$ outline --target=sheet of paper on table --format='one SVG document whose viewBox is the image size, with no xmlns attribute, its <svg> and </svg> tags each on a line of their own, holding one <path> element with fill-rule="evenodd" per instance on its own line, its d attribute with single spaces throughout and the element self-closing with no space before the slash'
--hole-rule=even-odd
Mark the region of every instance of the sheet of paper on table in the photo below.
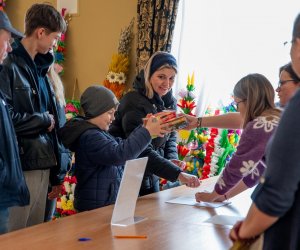
<svg viewBox="0 0 300 250">
<path fill-rule="evenodd" d="M 235 216 L 221 215 L 215 215 L 208 219 L 209 220 L 203 221 L 206 223 L 211 223 L 221 225 L 228 225 L 233 226 L 236 222 L 244 219 L 244 217 Z"/>
<path fill-rule="evenodd" d="M 202 207 L 206 207 L 215 208 L 227 205 L 231 202 L 225 201 L 227 202 L 198 202 L 196 201 L 194 196 L 181 196 L 183 197 L 179 197 L 165 202 L 170 203 L 177 204 L 188 205 Z"/>
</svg>

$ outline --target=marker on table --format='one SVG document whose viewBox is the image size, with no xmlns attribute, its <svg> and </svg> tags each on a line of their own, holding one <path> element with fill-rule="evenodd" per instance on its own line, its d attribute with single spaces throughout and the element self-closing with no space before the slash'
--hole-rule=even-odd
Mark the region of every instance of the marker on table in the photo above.
<svg viewBox="0 0 300 250">
<path fill-rule="evenodd" d="M 114 235 L 114 238 L 125 239 L 131 239 L 129 238 L 135 239 L 133 238 L 138 239 L 145 239 L 148 237 L 145 235 Z"/>
<path fill-rule="evenodd" d="M 90 241 L 92 239 L 90 238 L 82 237 L 84 238 L 79 238 L 78 241 Z"/>
</svg>

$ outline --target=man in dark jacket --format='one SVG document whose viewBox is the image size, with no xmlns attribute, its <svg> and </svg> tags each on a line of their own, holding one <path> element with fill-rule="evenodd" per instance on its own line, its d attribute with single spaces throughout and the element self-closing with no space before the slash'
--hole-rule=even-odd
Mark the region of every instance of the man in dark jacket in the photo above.
<svg viewBox="0 0 300 250">
<path fill-rule="evenodd" d="M 9 211 L 8 208 L 14 206 L 24 206 L 29 204 L 29 193 L 22 171 L 19 155 L 15 131 L 14 130 L 12 121 L 4 98 L 0 91 L 0 166 L 0 234 L 7 232 L 8 216 Z M 6 14 L 2 11 L 0 11 L 0 61 L 1 65 L 7 54 L 7 53 L 12 51 L 11 42 L 11 37 L 16 38 L 22 37 L 22 34 L 13 28 Z M 0 84 L 4 84 L 1 81 Z"/>
<path fill-rule="evenodd" d="M 57 113 L 57 108 L 55 99 L 51 91 L 49 83 L 46 75 L 49 67 L 53 62 L 54 59 L 50 51 L 54 49 L 61 34 L 66 28 L 65 22 L 58 11 L 53 6 L 46 4 L 35 4 L 26 12 L 25 23 L 25 38 L 15 41 L 14 51 L 9 54 L 3 65 L 3 69 L 0 74 L 0 81 L 4 83 L 0 87 L 6 99 L 15 129 L 17 136 L 21 161 L 26 181 L 31 197 L 29 206 L 23 208 L 15 207 L 10 209 L 9 230 L 11 231 L 33 225 L 43 222 L 45 210 L 45 205 L 49 180 L 49 174 L 52 187 L 52 192 L 49 194 L 52 198 L 57 197 L 60 191 L 60 185 L 61 181 L 59 177 L 61 167 L 69 163 L 64 161 L 70 157 L 64 157 L 65 153 L 61 151 L 61 146 L 56 132 L 58 128 L 59 120 Z"/>
</svg>

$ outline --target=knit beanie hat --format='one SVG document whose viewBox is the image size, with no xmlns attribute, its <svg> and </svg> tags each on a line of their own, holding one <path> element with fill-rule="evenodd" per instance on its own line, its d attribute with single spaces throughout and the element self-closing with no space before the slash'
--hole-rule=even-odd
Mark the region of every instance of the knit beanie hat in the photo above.
<svg viewBox="0 0 300 250">
<path fill-rule="evenodd" d="M 177 69 L 177 64 L 176 60 L 174 56 L 170 54 L 165 52 L 166 53 L 159 53 L 154 56 L 151 63 L 150 69 L 150 73 L 149 77 L 151 77 L 154 72 L 158 70 L 162 66 L 167 64 Z"/>
<path fill-rule="evenodd" d="M 112 91 L 103 86 L 89 86 L 84 92 L 81 97 L 81 106 L 84 112 L 86 118 L 90 119 L 100 115 L 110 110 L 111 109 L 116 107 L 119 103 L 116 97 Z"/>
</svg>

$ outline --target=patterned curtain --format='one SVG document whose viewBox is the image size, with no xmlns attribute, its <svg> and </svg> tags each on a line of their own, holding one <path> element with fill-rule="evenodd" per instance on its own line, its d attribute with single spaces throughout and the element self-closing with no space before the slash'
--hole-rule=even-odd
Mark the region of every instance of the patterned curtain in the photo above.
<svg viewBox="0 0 300 250">
<path fill-rule="evenodd" d="M 179 0 L 138 0 L 137 13 L 138 24 L 137 53 L 137 63 L 136 67 L 137 73 L 142 69 L 152 54 L 157 51 L 165 51 L 170 52 L 173 35 L 177 13 Z"/>
</svg>

